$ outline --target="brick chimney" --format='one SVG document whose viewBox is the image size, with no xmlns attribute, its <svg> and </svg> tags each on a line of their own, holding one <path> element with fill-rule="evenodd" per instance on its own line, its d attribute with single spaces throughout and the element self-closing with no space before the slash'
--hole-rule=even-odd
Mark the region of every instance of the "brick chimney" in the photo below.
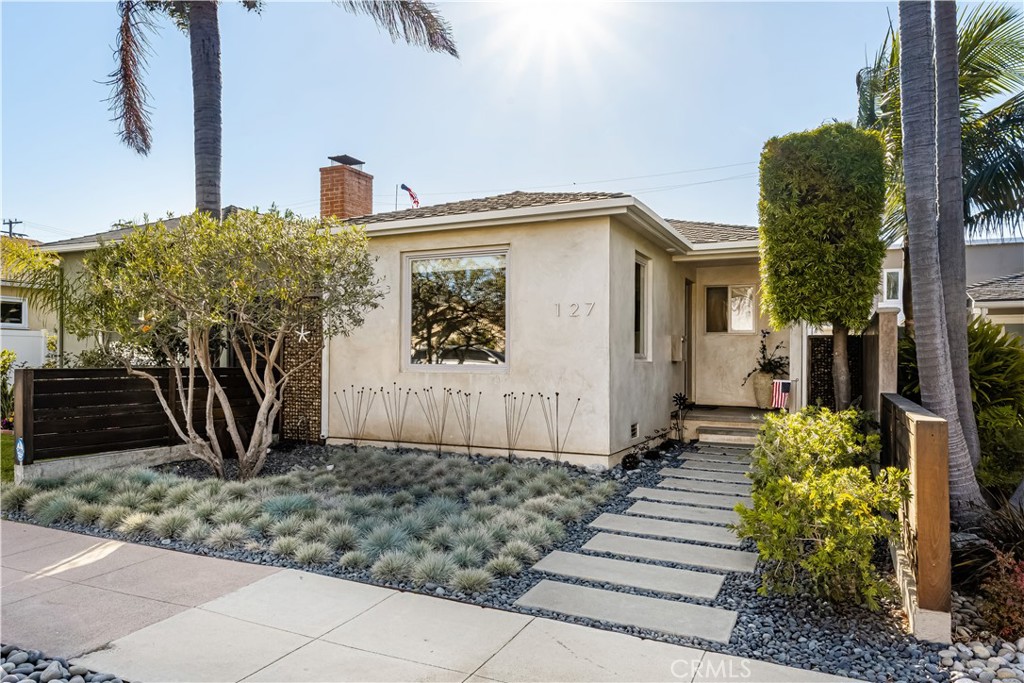
<svg viewBox="0 0 1024 683">
<path fill-rule="evenodd" d="M 330 156 L 331 165 L 320 168 L 320 218 L 332 216 L 341 219 L 373 213 L 373 176 L 362 170 L 363 162 L 348 155 Z"/>
</svg>

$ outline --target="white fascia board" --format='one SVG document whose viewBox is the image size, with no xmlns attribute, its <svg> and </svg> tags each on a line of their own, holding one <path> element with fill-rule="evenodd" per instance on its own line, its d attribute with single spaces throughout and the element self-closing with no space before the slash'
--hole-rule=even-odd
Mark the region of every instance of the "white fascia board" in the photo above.
<svg viewBox="0 0 1024 683">
<path fill-rule="evenodd" d="M 759 243 L 756 239 L 747 241 L 704 243 L 694 245 L 693 250 L 688 254 L 674 256 L 672 260 L 681 261 L 694 261 L 736 257 L 746 257 L 759 258 Z"/>
<path fill-rule="evenodd" d="M 367 236 L 385 236 L 484 227 L 553 220 L 607 216 L 624 216 L 668 250 L 679 251 L 690 248 L 689 244 L 673 231 L 666 222 L 631 196 L 560 204 L 428 217 L 424 218 L 398 220 L 365 225 Z"/>
<path fill-rule="evenodd" d="M 97 249 L 107 243 L 120 241 L 118 239 L 114 239 L 104 242 L 95 241 L 86 243 L 78 243 L 71 245 L 48 245 L 44 244 L 39 246 L 40 251 L 55 253 L 72 253 L 90 251 Z"/>
<path fill-rule="evenodd" d="M 982 300 L 980 301 L 971 299 L 975 306 L 979 307 L 983 307 L 987 309 L 1014 308 L 1024 306 L 1024 300 L 1020 299 L 1014 300 L 998 300 L 988 301 Z"/>
</svg>

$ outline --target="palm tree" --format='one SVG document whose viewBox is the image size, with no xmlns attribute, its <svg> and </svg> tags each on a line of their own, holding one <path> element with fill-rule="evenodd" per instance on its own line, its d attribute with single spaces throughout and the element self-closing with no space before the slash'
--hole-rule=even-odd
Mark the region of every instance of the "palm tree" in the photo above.
<svg viewBox="0 0 1024 683">
<path fill-rule="evenodd" d="M 1019 7 L 1006 3 L 975 5 L 959 16 L 957 35 L 957 59 L 962 145 L 964 223 L 970 233 L 1024 231 L 1024 62 L 1024 11 Z M 881 130 L 886 141 L 889 178 L 884 236 L 892 243 L 907 233 L 903 182 L 900 80 L 900 32 L 890 27 L 872 63 L 858 72 L 858 126 Z"/>
<path fill-rule="evenodd" d="M 1024 222 L 1024 77 L 1024 15 L 1019 8 L 1006 5 L 980 5 L 963 14 L 957 31 L 955 2 L 936 4 L 936 56 L 940 88 L 939 101 L 947 103 L 937 122 L 940 145 L 956 145 L 942 155 L 940 172 L 945 181 L 939 188 L 939 234 L 947 328 L 960 421 L 974 466 L 980 461 L 980 443 L 972 404 L 968 367 L 965 299 L 964 227 L 973 232 L 1020 229 Z M 885 231 L 890 242 L 903 237 L 904 273 L 903 307 L 909 334 L 915 333 L 911 245 L 907 236 L 903 162 L 899 68 L 900 36 L 891 26 L 873 64 L 858 72 L 859 125 L 882 131 L 887 145 L 888 172 Z M 981 109 L 993 100 L 1008 95 L 1008 99 L 987 111 Z"/>
<path fill-rule="evenodd" d="M 942 286 L 937 207 L 938 191 L 936 102 L 937 86 L 930 0 L 901 0 L 899 4 L 899 22 L 902 43 L 899 68 L 901 99 L 903 169 L 908 237 L 914 246 L 910 253 L 912 270 L 917 274 L 912 285 L 917 316 L 916 343 L 922 402 L 925 407 L 946 420 L 948 432 L 950 500 L 952 516 L 956 519 L 971 518 L 984 506 L 957 409 Z"/>
<path fill-rule="evenodd" d="M 110 106 L 120 126 L 120 137 L 128 147 L 141 154 L 148 154 L 152 140 L 147 92 L 144 82 L 148 52 L 148 34 L 154 27 L 157 16 L 165 15 L 189 36 L 193 87 L 196 209 L 219 217 L 221 209 L 222 89 L 218 0 L 173 1 L 169 0 L 120 0 L 117 5 L 120 21 L 115 51 L 117 64 L 108 81 L 112 88 Z M 336 0 L 338 4 L 352 13 L 368 15 L 396 41 L 403 38 L 409 44 L 458 57 L 458 53 L 448 24 L 432 5 L 421 0 Z M 240 0 L 245 10 L 259 13 L 263 6 L 263 0 Z"/>
</svg>

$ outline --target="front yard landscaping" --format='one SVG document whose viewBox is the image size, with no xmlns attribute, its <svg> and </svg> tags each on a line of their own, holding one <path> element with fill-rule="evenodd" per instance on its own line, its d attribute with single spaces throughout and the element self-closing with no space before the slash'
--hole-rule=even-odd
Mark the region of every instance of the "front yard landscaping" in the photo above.
<svg viewBox="0 0 1024 683">
<path fill-rule="evenodd" d="M 235 559 L 302 568 L 408 588 L 471 595 L 485 592 L 496 577 L 516 575 L 565 535 L 564 524 L 584 517 L 617 490 L 616 484 L 567 467 L 493 461 L 486 464 L 470 458 L 396 453 L 373 448 L 330 449 L 326 464 L 240 482 L 186 476 L 147 469 L 92 473 L 4 488 L 2 508 L 12 518 Z"/>
</svg>

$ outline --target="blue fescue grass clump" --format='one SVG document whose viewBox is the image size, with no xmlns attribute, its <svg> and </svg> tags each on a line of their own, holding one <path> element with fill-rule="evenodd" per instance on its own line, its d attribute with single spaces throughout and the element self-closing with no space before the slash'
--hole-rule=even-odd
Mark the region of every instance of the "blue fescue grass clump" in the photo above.
<svg viewBox="0 0 1024 683">
<path fill-rule="evenodd" d="M 545 468 L 533 463 L 481 462 L 459 457 L 393 453 L 372 448 L 333 457 L 333 470 L 302 470 L 245 481 L 194 480 L 142 468 L 81 474 L 4 488 L 0 494 L 5 513 L 27 516 L 42 524 L 75 523 L 94 526 L 135 540 L 162 541 L 168 539 L 223 552 L 242 547 L 313 568 L 330 563 L 349 571 L 369 570 L 379 580 L 434 584 L 467 594 L 485 591 L 495 577 L 515 576 L 565 535 L 565 524 L 579 521 L 617 490 L 614 482 L 597 482 L 566 470 Z"/>
</svg>

